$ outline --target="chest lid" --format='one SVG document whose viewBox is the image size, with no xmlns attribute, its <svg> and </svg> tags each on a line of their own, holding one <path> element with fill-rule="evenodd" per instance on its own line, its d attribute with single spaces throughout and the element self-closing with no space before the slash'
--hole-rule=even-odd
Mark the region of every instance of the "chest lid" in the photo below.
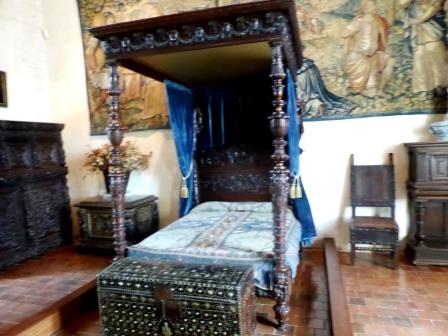
<svg viewBox="0 0 448 336">
<path fill-rule="evenodd" d="M 253 271 L 251 267 L 245 267 L 214 265 L 188 265 L 172 263 L 150 261 L 146 261 L 137 259 L 123 258 L 111 265 L 98 276 L 98 283 L 99 287 L 106 287 L 129 291 L 137 291 L 145 289 L 152 290 L 160 286 L 172 288 L 171 289 L 173 295 L 194 295 L 198 294 L 212 298 L 231 299 L 236 299 L 244 289 L 252 280 Z"/>
</svg>

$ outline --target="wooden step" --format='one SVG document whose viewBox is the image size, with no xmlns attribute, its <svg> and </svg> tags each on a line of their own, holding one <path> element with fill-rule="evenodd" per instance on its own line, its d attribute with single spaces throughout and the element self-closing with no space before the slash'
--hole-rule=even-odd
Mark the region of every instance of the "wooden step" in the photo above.
<svg viewBox="0 0 448 336">
<path fill-rule="evenodd" d="M 340 264 L 338 255 L 333 238 L 327 238 L 324 240 L 325 262 L 326 266 L 328 290 L 329 294 L 330 310 L 331 328 L 333 336 L 353 336 L 351 320 L 348 307 Z"/>
<path fill-rule="evenodd" d="M 0 335 L 30 335 L 34 336 L 49 335 L 61 328 L 64 323 L 66 316 L 70 316 L 76 307 L 82 306 L 82 302 L 95 294 L 96 284 L 96 275 L 110 263 L 110 258 L 97 256 L 79 255 L 72 247 L 63 247 L 45 255 L 16 266 L 11 267 L 0 273 Z"/>
</svg>

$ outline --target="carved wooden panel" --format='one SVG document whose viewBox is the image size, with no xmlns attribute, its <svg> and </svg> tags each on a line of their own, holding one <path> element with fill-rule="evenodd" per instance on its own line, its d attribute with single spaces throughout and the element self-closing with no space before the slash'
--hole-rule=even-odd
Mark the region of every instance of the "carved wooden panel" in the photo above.
<svg viewBox="0 0 448 336">
<path fill-rule="evenodd" d="M 104 210 L 102 211 L 92 212 L 88 214 L 88 222 L 87 220 L 89 236 L 92 238 L 111 238 L 113 235 L 113 231 L 111 219 L 111 210 Z"/>
<path fill-rule="evenodd" d="M 29 233 L 36 245 L 37 250 L 41 251 L 61 245 L 64 240 L 63 228 L 60 224 L 66 222 L 69 218 L 69 214 L 65 204 L 66 198 L 64 194 L 64 183 L 59 179 L 50 179 L 33 183 L 26 186 L 23 194 L 24 204 L 27 210 L 26 212 L 27 222 L 31 224 L 28 229 Z"/>
<path fill-rule="evenodd" d="M 58 148 L 59 148 L 58 144 L 50 139 L 36 143 L 36 158 L 37 164 L 41 167 L 49 167 L 61 164 L 60 156 Z"/>
<path fill-rule="evenodd" d="M 82 249 L 94 250 L 92 249 L 113 250 L 112 204 L 110 199 L 106 199 L 99 197 L 94 197 L 85 200 L 75 205 L 78 209 L 80 224 L 81 241 L 78 247 Z M 158 230 L 158 213 L 157 198 L 153 196 L 140 195 L 132 195 L 126 198 L 124 216 L 125 222 L 126 238 L 129 243 L 136 243 Z"/>
<path fill-rule="evenodd" d="M 419 154 L 417 155 L 412 155 L 411 160 L 411 171 L 412 175 L 409 177 L 414 181 L 426 181 L 428 180 L 429 172 L 429 166 L 428 164 L 429 160 L 427 155 L 425 154 Z"/>
<path fill-rule="evenodd" d="M 65 176 L 67 172 L 65 165 L 60 132 L 64 126 L 59 124 L 0 121 L 0 269 L 43 253 L 71 240 L 71 226 L 69 202 Z"/>
<path fill-rule="evenodd" d="M 111 239 L 113 236 L 113 229 L 111 215 L 111 209 L 103 209 L 105 210 L 87 211 L 87 225 L 88 233 L 86 237 L 96 239 L 96 238 L 103 239 Z M 135 225 L 132 221 L 134 211 L 125 210 L 125 223 L 127 235 L 128 236 L 135 231 L 133 227 Z"/>
<path fill-rule="evenodd" d="M 445 189 L 448 184 L 448 153 L 447 155 L 448 142 L 435 142 L 433 143 L 415 143 L 407 144 L 409 157 L 409 179 L 413 184 L 425 187 L 441 189 Z"/>
<path fill-rule="evenodd" d="M 414 264 L 431 265 L 448 265 L 448 142 L 422 142 L 418 143 L 410 143 L 406 144 L 409 156 L 409 178 L 407 183 L 410 202 L 411 220 L 411 231 L 414 237 L 408 240 L 408 250 Z"/>
<path fill-rule="evenodd" d="M 8 187 L 0 188 L 0 268 L 5 259 L 10 258 L 17 252 L 20 252 L 27 243 L 27 237 L 26 226 L 24 225 L 24 221 L 21 203 L 20 190 L 15 186 Z"/>
<path fill-rule="evenodd" d="M 17 140 L 13 139 L 16 140 L 7 144 L 6 147 L 7 152 L 6 155 L 6 168 L 8 169 L 27 168 L 31 168 L 33 164 L 32 148 L 31 143 L 23 139 Z"/>
<path fill-rule="evenodd" d="M 212 150 L 205 152 L 199 154 L 197 159 L 198 165 L 198 182 L 200 203 L 210 200 L 221 201 L 270 201 L 270 195 L 269 189 L 270 181 L 270 176 L 269 171 L 271 167 L 269 154 L 256 152 L 249 149 L 233 148 L 230 148 L 219 151 Z"/>
<path fill-rule="evenodd" d="M 448 231 L 448 200 L 444 201 L 430 201 L 425 203 L 425 209 L 423 218 L 424 226 L 422 229 L 422 233 L 427 237 L 443 237 L 447 235 Z"/>
<path fill-rule="evenodd" d="M 227 39 L 236 37 L 240 38 L 246 36 L 280 32 L 287 27 L 287 19 L 281 12 L 269 12 L 264 15 L 253 15 L 249 17 L 240 16 L 231 21 L 227 19 L 219 21 L 210 21 L 200 26 L 186 25 L 182 27 L 178 27 L 175 25 L 166 29 L 161 29 L 136 32 L 129 36 L 123 34 L 122 38 L 115 37 L 111 37 L 104 42 L 106 55 L 145 49 L 164 48 L 181 44 L 190 44 Z"/>
<path fill-rule="evenodd" d="M 447 180 L 448 178 L 448 155 L 444 154 L 435 154 L 429 158 L 431 161 L 429 165 L 431 170 L 431 175 L 430 175 L 432 180 Z"/>
</svg>

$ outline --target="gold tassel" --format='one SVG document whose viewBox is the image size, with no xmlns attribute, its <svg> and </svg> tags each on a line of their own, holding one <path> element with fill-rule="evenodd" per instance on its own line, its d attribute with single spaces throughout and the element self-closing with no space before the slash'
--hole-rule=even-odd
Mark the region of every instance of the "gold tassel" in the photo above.
<svg viewBox="0 0 448 336">
<path fill-rule="evenodd" d="M 302 190 L 300 184 L 300 177 L 296 177 L 298 178 L 294 178 L 290 188 L 290 198 L 293 199 L 301 198 L 302 196 Z"/>
<path fill-rule="evenodd" d="M 299 183 L 297 183 L 295 187 L 295 196 L 296 200 L 298 198 L 302 198 L 302 191 L 301 187 Z"/>
<path fill-rule="evenodd" d="M 290 198 L 292 199 L 296 198 L 296 182 L 294 181 L 291 186 L 290 189 Z"/>
<path fill-rule="evenodd" d="M 189 191 L 187 186 L 186 179 L 182 179 L 180 191 L 180 197 L 185 199 L 189 197 Z"/>
</svg>

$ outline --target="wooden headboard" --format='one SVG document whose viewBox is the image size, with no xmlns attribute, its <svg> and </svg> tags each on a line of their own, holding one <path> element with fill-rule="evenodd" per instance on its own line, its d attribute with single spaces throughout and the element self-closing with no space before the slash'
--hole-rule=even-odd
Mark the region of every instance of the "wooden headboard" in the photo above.
<svg viewBox="0 0 448 336">
<path fill-rule="evenodd" d="M 270 184 L 270 172 L 273 164 L 270 158 L 270 154 L 241 148 L 230 148 L 223 150 L 214 150 L 198 153 L 197 157 L 199 202 L 213 201 L 271 201 L 269 188 Z"/>
</svg>

